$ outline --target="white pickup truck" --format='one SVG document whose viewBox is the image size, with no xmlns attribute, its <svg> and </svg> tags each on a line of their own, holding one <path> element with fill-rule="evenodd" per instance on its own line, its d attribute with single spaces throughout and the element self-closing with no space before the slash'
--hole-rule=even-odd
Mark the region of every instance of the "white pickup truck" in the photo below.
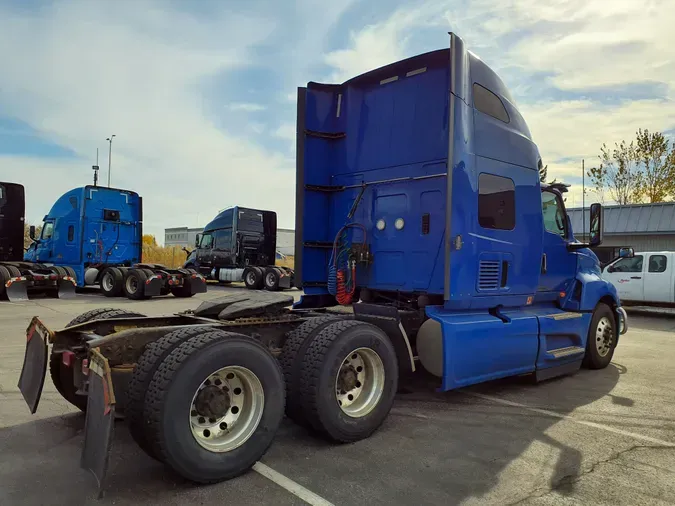
<svg viewBox="0 0 675 506">
<path fill-rule="evenodd" d="M 622 302 L 638 302 L 648 304 L 675 304 L 675 252 L 639 252 L 632 255 L 615 260 L 603 268 L 602 278 L 611 282 L 616 287 Z"/>
</svg>

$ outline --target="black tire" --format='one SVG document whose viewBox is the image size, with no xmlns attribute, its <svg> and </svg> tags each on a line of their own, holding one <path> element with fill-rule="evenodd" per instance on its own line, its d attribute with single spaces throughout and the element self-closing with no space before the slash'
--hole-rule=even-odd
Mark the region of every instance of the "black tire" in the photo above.
<svg viewBox="0 0 675 506">
<path fill-rule="evenodd" d="M 145 298 L 145 284 L 148 278 L 147 275 L 143 269 L 132 268 L 128 271 L 124 281 L 123 291 L 126 297 L 132 300 L 141 300 Z"/>
<path fill-rule="evenodd" d="M 243 274 L 244 282 L 247 289 L 256 290 L 261 289 L 263 283 L 263 279 L 262 272 L 259 268 L 255 267 L 249 267 L 245 269 Z"/>
<path fill-rule="evenodd" d="M 389 414 L 397 390 L 398 378 L 398 363 L 396 353 L 390 340 L 382 330 L 372 324 L 351 320 L 332 323 L 319 332 L 309 346 L 304 356 L 300 376 L 299 388 L 306 417 L 311 426 L 315 431 L 333 441 L 340 442 L 353 442 L 366 438 L 379 428 Z M 374 352 L 380 358 L 384 373 L 380 398 L 368 413 L 358 417 L 346 415 L 338 403 L 335 393 L 337 377 L 343 362 L 351 352 L 361 348 Z"/>
<path fill-rule="evenodd" d="M 6 266 L 0 264 L 0 297 L 4 297 L 6 293 L 6 284 L 9 280 L 11 276 L 10 275 L 9 271 Z"/>
<path fill-rule="evenodd" d="M 587 340 L 586 351 L 584 358 L 584 365 L 591 369 L 602 369 L 608 366 L 612 359 L 617 342 L 617 325 L 616 318 L 611 308 L 603 303 L 601 303 L 596 306 L 589 328 Z"/>
<path fill-rule="evenodd" d="M 337 321 L 340 317 L 332 316 L 311 318 L 292 331 L 287 334 L 281 353 L 278 358 L 284 375 L 286 390 L 286 415 L 299 425 L 307 427 L 308 423 L 303 410 L 300 388 L 300 371 L 305 353 L 315 336 L 327 326 Z"/>
<path fill-rule="evenodd" d="M 117 297 L 121 295 L 123 291 L 125 282 L 123 274 L 119 269 L 112 267 L 107 267 L 101 275 L 100 284 L 100 290 L 103 295 L 107 297 Z"/>
<path fill-rule="evenodd" d="M 185 327 L 170 332 L 156 341 L 148 344 L 135 367 L 128 386 L 127 395 L 127 403 L 125 409 L 125 416 L 132 437 L 136 442 L 150 457 L 159 460 L 159 458 L 154 452 L 146 437 L 143 415 L 147 390 L 155 373 L 163 361 L 175 347 L 190 338 L 205 333 L 204 327 Z"/>
<path fill-rule="evenodd" d="M 163 361 L 154 375 L 147 392 L 144 413 L 146 436 L 155 454 L 169 467 L 186 479 L 199 483 L 212 483 L 235 477 L 245 472 L 263 456 L 271 444 L 283 417 L 285 396 L 282 373 L 276 359 L 259 342 L 247 337 L 220 331 L 210 331 L 191 338 L 178 346 Z M 239 366 L 251 371 L 258 378 L 264 393 L 264 404 L 259 422 L 248 439 L 232 450 L 220 452 L 211 452 L 198 443 L 191 429 L 189 413 L 191 398 L 209 374 L 228 366 Z"/>
<path fill-rule="evenodd" d="M 49 370 L 51 378 L 57 391 L 70 403 L 85 413 L 87 406 L 87 396 L 76 394 L 76 389 L 74 383 L 74 373 L 73 369 L 63 365 L 61 354 L 56 354 L 52 353 L 49 360 Z M 144 315 L 129 311 L 107 308 L 101 308 L 92 310 L 82 314 L 69 322 L 65 327 L 69 327 L 90 321 L 124 317 L 144 317 Z"/>
<path fill-rule="evenodd" d="M 62 278 L 68 275 L 67 271 L 63 268 L 58 266 L 51 266 L 50 268 L 52 272 L 53 272 L 59 276 L 59 278 Z"/>
<path fill-rule="evenodd" d="M 264 274 L 263 283 L 265 289 L 269 291 L 278 291 L 279 287 L 280 275 L 279 270 L 273 267 L 269 267 L 264 270 Z"/>
<path fill-rule="evenodd" d="M 65 270 L 68 276 L 72 277 L 73 279 L 77 281 L 77 276 L 73 268 L 69 267 L 64 267 Z"/>
<path fill-rule="evenodd" d="M 10 273 L 10 277 L 13 278 L 20 277 L 21 275 L 21 271 L 15 266 L 11 265 L 7 265 L 6 267 Z"/>
</svg>

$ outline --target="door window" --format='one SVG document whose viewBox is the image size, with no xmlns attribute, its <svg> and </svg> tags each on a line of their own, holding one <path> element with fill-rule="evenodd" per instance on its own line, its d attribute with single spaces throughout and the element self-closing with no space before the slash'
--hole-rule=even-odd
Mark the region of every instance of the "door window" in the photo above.
<svg viewBox="0 0 675 506">
<path fill-rule="evenodd" d="M 43 227 L 41 237 L 41 239 L 46 240 L 51 238 L 53 234 L 53 230 L 54 224 L 51 222 L 46 222 Z"/>
<path fill-rule="evenodd" d="M 649 260 L 648 273 L 662 273 L 666 271 L 667 265 L 667 257 L 664 255 L 651 255 Z"/>
<path fill-rule="evenodd" d="M 222 250 L 230 250 L 232 247 L 232 229 L 230 228 L 215 231 L 215 247 Z"/>
<path fill-rule="evenodd" d="M 199 247 L 202 248 L 211 248 L 213 243 L 213 236 L 209 233 L 207 234 L 203 234 L 201 238 L 201 241 Z"/>
<path fill-rule="evenodd" d="M 617 261 L 612 267 L 613 272 L 638 273 L 642 272 L 643 266 L 643 255 L 637 255 L 632 258 L 624 258 Z"/>
<path fill-rule="evenodd" d="M 542 209 L 544 225 L 546 231 L 559 235 L 565 239 L 567 236 L 567 222 L 565 212 L 561 202 L 557 195 L 548 191 L 544 191 L 542 194 Z"/>
</svg>

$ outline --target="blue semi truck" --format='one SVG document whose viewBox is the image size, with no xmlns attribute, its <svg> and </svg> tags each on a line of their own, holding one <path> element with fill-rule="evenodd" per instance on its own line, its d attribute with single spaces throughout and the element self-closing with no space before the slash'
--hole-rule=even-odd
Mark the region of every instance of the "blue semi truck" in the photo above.
<svg viewBox="0 0 675 506">
<path fill-rule="evenodd" d="M 195 271 L 187 269 L 173 270 L 161 265 L 142 262 L 142 198 L 133 191 L 95 186 L 85 186 L 70 190 L 57 199 L 44 219 L 40 236 L 35 237 L 35 228 L 31 227 L 30 234 L 33 242 L 24 255 L 24 261 L 45 265 L 72 274 L 78 287 L 98 285 L 102 294 L 109 297 L 124 295 L 131 299 L 141 299 L 170 293 L 178 297 L 189 297 L 206 291 L 205 279 Z"/>
<path fill-rule="evenodd" d="M 47 362 L 64 373 L 57 377 L 66 398 L 86 411 L 87 421 L 82 463 L 104 483 L 114 413 L 123 413 L 133 437 L 146 452 L 191 481 L 207 483 L 237 476 L 258 461 L 271 443 L 284 414 L 316 434 L 335 442 L 354 442 L 370 436 L 387 418 L 400 382 L 413 375 L 434 379 L 438 390 L 445 391 L 511 375 L 530 375 L 539 381 L 577 371 L 583 365 L 595 370 L 607 367 L 628 321 L 614 287 L 601 278 L 598 259 L 589 248 L 602 242 L 602 206 L 592 205 L 588 245 L 576 240 L 563 201 L 563 186 L 539 183 L 540 154 L 525 121 L 500 78 L 452 33 L 450 47 L 397 62 L 336 85 L 312 83 L 298 90 L 296 226 L 296 282 L 305 292 L 299 302 L 282 293 L 246 291 L 207 302 L 196 310 L 158 318 L 109 309 L 82 314 L 63 330 L 49 331 L 37 317 L 30 325 L 25 364 L 19 384 L 30 410 L 36 410 Z"/>
</svg>

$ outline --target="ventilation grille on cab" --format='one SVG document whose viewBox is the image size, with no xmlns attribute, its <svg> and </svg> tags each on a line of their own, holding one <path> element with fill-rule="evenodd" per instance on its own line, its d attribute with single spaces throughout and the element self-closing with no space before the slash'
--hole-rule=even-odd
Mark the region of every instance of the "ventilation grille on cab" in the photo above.
<svg viewBox="0 0 675 506">
<path fill-rule="evenodd" d="M 501 262 L 496 260 L 481 260 L 479 264 L 478 289 L 482 291 L 485 290 L 496 290 L 500 288 L 501 280 Z"/>
</svg>

